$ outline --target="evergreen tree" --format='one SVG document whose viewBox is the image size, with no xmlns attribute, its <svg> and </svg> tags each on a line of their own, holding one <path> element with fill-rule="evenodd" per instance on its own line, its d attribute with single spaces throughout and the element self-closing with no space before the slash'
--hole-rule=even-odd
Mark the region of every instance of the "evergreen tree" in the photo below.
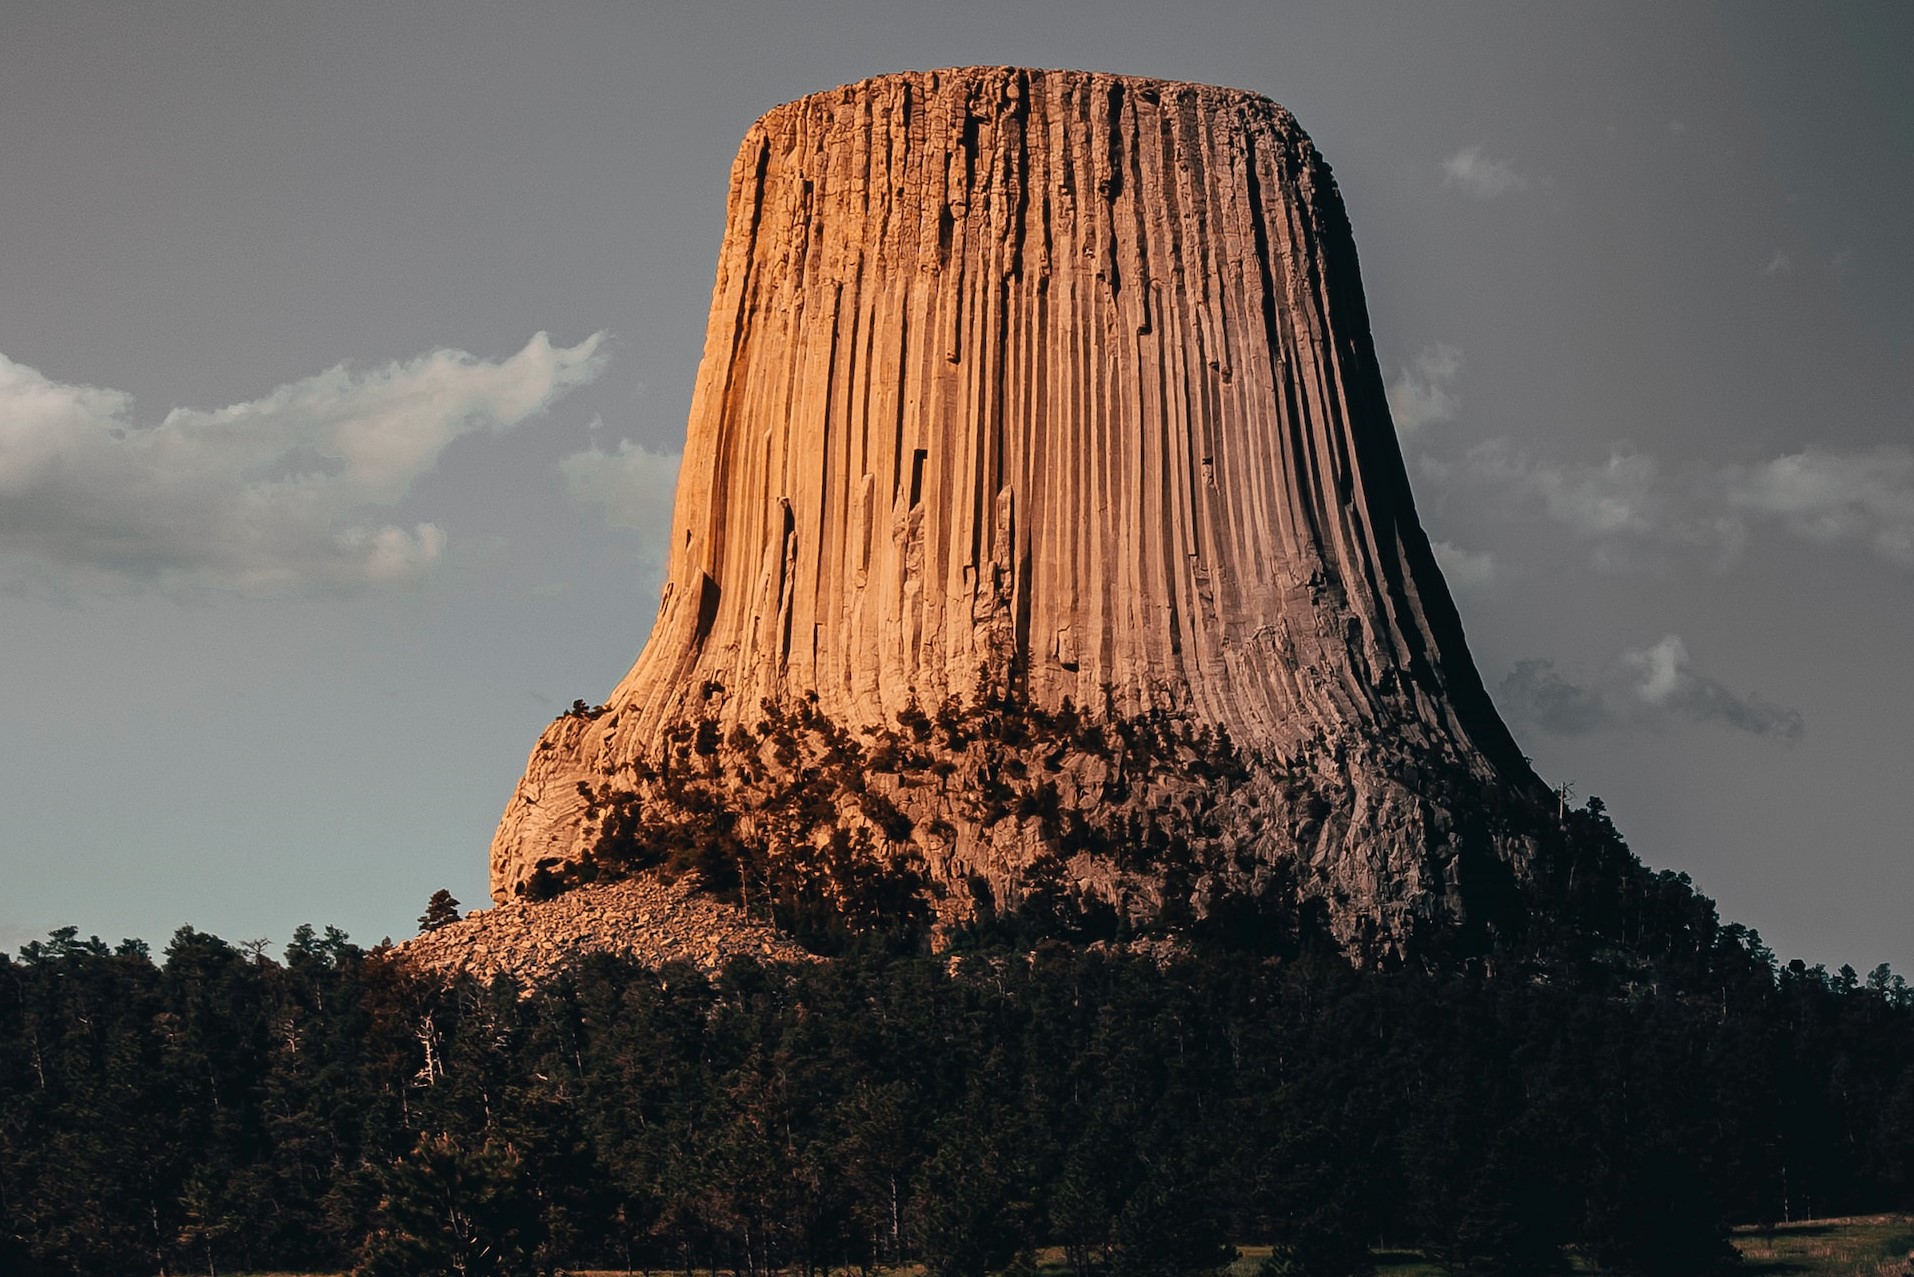
<svg viewBox="0 0 1914 1277">
<path fill-rule="evenodd" d="M 418 918 L 419 934 L 425 934 L 461 920 L 460 903 L 447 889 L 441 888 L 430 897 L 425 912 Z"/>
<path fill-rule="evenodd" d="M 1218 1272 L 1238 1257 L 1223 1228 L 1219 1186 L 1194 1166 L 1171 1164 L 1154 1169 L 1123 1206 L 1115 1221 L 1115 1241 L 1110 1269 L 1112 1277 L 1181 1277 Z"/>
<path fill-rule="evenodd" d="M 1219 939 L 1175 960 L 1050 943 L 926 957 L 859 951 L 795 969 L 738 962 L 715 981 L 685 967 L 649 968 L 599 955 L 534 988 L 434 978 L 335 932 L 299 928 L 280 963 L 184 928 L 156 966 L 143 945 L 108 946 L 67 927 L 0 964 L 0 1272 L 69 1277 L 197 1270 L 536 1271 L 564 1265 L 786 1271 L 919 1263 L 941 1277 L 1027 1269 L 1037 1247 L 1062 1246 L 1078 1277 L 1166 1277 L 1210 1269 L 1234 1242 L 1272 1246 L 1271 1274 L 1361 1275 L 1379 1238 L 1460 1274 L 1531 1277 L 1557 1267 L 1569 1247 L 1624 1274 L 1703 1273 L 1731 1261 L 1726 1223 L 1906 1210 L 1914 1196 L 1914 1005 L 1896 977 L 1784 965 L 1679 878 L 1641 871 L 1593 816 L 1571 821 L 1580 874 L 1609 873 L 1614 909 L 1472 966 L 1355 970 L 1325 954 L 1234 951 Z"/>
<path fill-rule="evenodd" d="M 423 1136 L 411 1154 L 392 1164 L 385 1177 L 385 1194 L 379 1209 L 381 1226 L 367 1242 L 365 1257 L 357 1271 L 358 1277 L 505 1277 L 526 1271 L 527 1261 L 541 1239 L 537 1209 L 520 1182 L 520 1161 L 514 1149 L 488 1144 L 470 1150 L 451 1135 Z"/>
</svg>

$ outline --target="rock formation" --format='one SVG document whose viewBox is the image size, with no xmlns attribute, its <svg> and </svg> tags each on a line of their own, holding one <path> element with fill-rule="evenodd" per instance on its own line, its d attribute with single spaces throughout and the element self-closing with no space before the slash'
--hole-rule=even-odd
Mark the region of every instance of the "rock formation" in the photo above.
<svg viewBox="0 0 1914 1277">
<path fill-rule="evenodd" d="M 749 130 L 735 162 L 703 360 L 693 396 L 659 618 L 635 665 L 602 706 L 562 716 L 539 741 L 491 848 L 495 899 L 667 862 L 704 873 L 738 896 L 837 897 L 870 865 L 895 869 L 944 925 L 1032 899 L 1169 923 L 1272 892 L 1323 900 L 1336 935 L 1363 948 L 1397 949 L 1420 927 L 1468 916 L 1471 880 L 1519 871 L 1525 843 L 1501 813 L 1538 786 L 1483 689 L 1413 504 L 1372 344 L 1351 231 L 1330 169 L 1287 111 L 1259 95 L 1225 88 L 1078 72 L 974 68 L 883 76 L 777 107 Z"/>
<path fill-rule="evenodd" d="M 510 974 L 528 989 L 548 978 L 569 960 L 588 953 L 611 953 L 655 968 L 682 962 L 714 977 L 734 958 L 746 957 L 763 962 L 810 961 L 812 956 L 770 928 L 719 902 L 697 895 L 688 883 L 664 884 L 642 875 L 632 880 L 581 887 L 549 902 L 510 901 L 400 943 L 395 950 L 414 966 L 449 978 L 467 974 L 486 984 L 500 974 Z"/>
</svg>

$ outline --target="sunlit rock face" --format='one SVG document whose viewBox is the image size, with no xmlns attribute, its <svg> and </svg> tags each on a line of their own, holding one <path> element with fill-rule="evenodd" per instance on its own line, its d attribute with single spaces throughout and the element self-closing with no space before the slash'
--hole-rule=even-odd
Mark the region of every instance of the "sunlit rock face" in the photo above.
<svg viewBox="0 0 1914 1277">
<path fill-rule="evenodd" d="M 1371 341 L 1352 233 L 1331 172 L 1287 110 L 1243 90 L 1080 72 L 975 68 L 883 76 L 777 107 L 748 131 L 735 162 L 703 359 L 691 408 L 660 615 L 636 663 L 602 708 L 558 719 L 537 745 L 491 848 L 496 899 L 660 856 L 661 839 L 719 827 L 773 878 L 830 895 L 843 885 L 819 860 L 869 861 L 906 870 L 941 925 L 1024 902 L 1172 924 L 1273 894 L 1321 900 L 1337 937 L 1364 951 L 1400 951 L 1415 933 L 1469 916 L 1471 883 L 1520 871 L 1524 845 L 1499 813 L 1537 785 L 1483 689 L 1414 507 Z"/>
</svg>

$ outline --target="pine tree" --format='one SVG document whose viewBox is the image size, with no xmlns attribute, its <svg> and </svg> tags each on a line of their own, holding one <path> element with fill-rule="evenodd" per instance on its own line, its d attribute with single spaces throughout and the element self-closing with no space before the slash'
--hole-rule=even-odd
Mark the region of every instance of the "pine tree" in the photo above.
<svg viewBox="0 0 1914 1277">
<path fill-rule="evenodd" d="M 521 1271 L 540 1240 L 538 1206 L 521 1182 L 521 1162 L 514 1148 L 487 1143 L 473 1151 L 450 1135 L 422 1137 L 413 1153 L 388 1169 L 380 1214 L 384 1225 L 369 1240 L 358 1273 L 363 1277 L 500 1277 Z"/>
<path fill-rule="evenodd" d="M 425 934 L 459 921 L 461 917 L 460 903 L 447 889 L 441 888 L 430 897 L 426 910 L 418 919 L 420 934 Z"/>
</svg>

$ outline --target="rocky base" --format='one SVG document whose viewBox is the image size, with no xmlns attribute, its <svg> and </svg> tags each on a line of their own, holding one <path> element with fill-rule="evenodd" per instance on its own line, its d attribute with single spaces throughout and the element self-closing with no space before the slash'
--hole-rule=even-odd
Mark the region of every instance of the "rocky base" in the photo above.
<svg viewBox="0 0 1914 1277">
<path fill-rule="evenodd" d="M 748 957 L 775 962 L 815 962 L 815 957 L 767 925 L 732 906 L 692 890 L 686 882 L 667 883 L 651 875 L 624 881 L 583 886 L 546 901 L 513 900 L 397 945 L 394 956 L 449 979 L 465 974 L 485 982 L 507 973 L 529 987 L 549 978 L 565 961 L 602 951 L 652 966 L 685 962 L 712 976 L 734 958 Z"/>
<path fill-rule="evenodd" d="M 725 729 L 722 713 L 667 730 L 662 748 L 599 785 L 578 784 L 582 826 L 592 838 L 584 857 L 547 860 L 513 895 L 532 899 L 658 871 L 745 906 L 821 952 L 872 932 L 945 942 L 964 929 L 1014 912 L 1029 931 L 1082 941 L 1146 932 L 1175 933 L 1228 919 L 1286 919 L 1316 907 L 1339 945 L 1362 960 L 1403 957 L 1418 935 L 1495 922 L 1497 896 L 1531 854 L 1519 806 L 1459 757 L 1441 761 L 1440 740 L 1391 751 L 1387 742 L 1331 741 L 1286 760 L 1237 749 L 1225 732 L 1184 713 L 1047 712 L 1016 695 L 983 689 L 974 704 L 947 703 L 930 716 L 910 706 L 894 726 L 858 729 L 839 723 L 806 698 L 782 707 L 764 700 L 758 723 Z"/>
</svg>

